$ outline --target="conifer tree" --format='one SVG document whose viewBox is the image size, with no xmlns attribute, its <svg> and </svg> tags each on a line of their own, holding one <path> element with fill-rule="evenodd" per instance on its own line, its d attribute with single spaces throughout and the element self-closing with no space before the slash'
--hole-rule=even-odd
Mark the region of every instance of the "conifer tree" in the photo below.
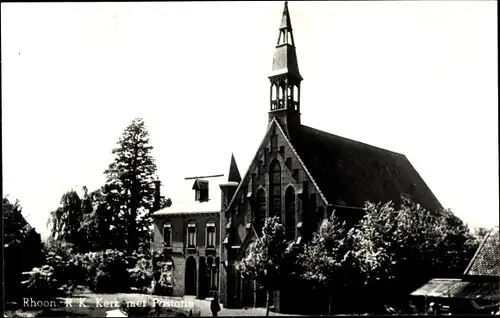
<svg viewBox="0 0 500 318">
<path fill-rule="evenodd" d="M 115 240 L 120 246 L 115 247 L 125 249 L 129 252 L 135 251 L 142 247 L 146 247 L 151 238 L 151 229 L 155 187 L 153 183 L 157 169 L 154 159 L 151 154 L 153 148 L 150 144 L 149 133 L 142 118 L 137 118 L 126 128 L 118 142 L 118 147 L 111 152 L 116 156 L 105 172 L 107 180 L 103 193 L 108 207 L 108 212 L 113 215 L 112 223 Z"/>
</svg>

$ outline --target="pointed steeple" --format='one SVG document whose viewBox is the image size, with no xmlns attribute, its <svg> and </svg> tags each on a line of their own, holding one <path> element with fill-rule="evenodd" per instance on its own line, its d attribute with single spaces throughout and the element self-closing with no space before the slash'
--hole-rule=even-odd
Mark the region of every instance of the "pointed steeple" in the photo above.
<svg viewBox="0 0 500 318">
<path fill-rule="evenodd" d="M 272 72 L 269 78 L 271 84 L 269 122 L 276 117 L 286 132 L 293 126 L 296 127 L 300 126 L 300 84 L 303 79 L 299 71 L 295 44 L 287 1 L 285 1 L 284 8 L 279 29 L 279 34 L 277 44 L 275 49 L 272 68 Z"/>
<path fill-rule="evenodd" d="M 291 22 L 288 10 L 288 1 L 285 1 L 284 6 L 284 11 L 282 17 L 280 28 L 281 29 L 292 29 L 291 26 Z"/>
<path fill-rule="evenodd" d="M 231 157 L 230 170 L 229 168 L 228 181 L 231 182 L 236 182 L 238 183 L 242 181 L 241 176 L 234 157 L 234 154 L 232 154 Z"/>
<path fill-rule="evenodd" d="M 298 64 L 290 16 L 287 1 L 285 3 L 280 26 L 279 30 L 279 34 L 274 56 L 271 77 L 282 74 L 287 74 L 294 77 L 299 83 L 302 79 L 298 68 Z"/>
</svg>

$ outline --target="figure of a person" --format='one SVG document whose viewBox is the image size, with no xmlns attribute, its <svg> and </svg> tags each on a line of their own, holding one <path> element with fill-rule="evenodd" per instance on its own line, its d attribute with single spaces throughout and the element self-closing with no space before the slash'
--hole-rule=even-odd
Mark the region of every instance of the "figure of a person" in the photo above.
<svg viewBox="0 0 500 318">
<path fill-rule="evenodd" d="M 218 299 L 218 295 L 217 292 L 214 296 L 214 298 L 212 299 L 210 307 L 212 312 L 212 316 L 218 316 L 218 312 L 221 310 L 220 305 Z"/>
</svg>

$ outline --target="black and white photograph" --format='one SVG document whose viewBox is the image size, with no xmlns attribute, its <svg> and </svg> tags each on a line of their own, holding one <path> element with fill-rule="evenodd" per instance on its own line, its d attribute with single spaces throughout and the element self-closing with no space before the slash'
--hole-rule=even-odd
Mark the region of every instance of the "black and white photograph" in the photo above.
<svg viewBox="0 0 500 318">
<path fill-rule="evenodd" d="M 500 315 L 500 279 L 497 1 L 279 1 L 1 2 L 3 282 L 4 317 L 106 317 L 241 316 Z"/>
</svg>

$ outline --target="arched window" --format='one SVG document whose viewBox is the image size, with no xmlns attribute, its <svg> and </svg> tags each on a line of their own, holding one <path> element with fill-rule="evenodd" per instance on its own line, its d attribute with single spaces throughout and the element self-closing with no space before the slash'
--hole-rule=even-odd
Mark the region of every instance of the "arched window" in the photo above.
<svg viewBox="0 0 500 318">
<path fill-rule="evenodd" d="M 264 189 L 260 189 L 257 193 L 257 204 L 258 202 L 257 210 L 255 214 L 255 216 L 254 227 L 259 235 L 262 233 L 262 230 L 264 223 L 266 215 L 266 197 Z"/>
<path fill-rule="evenodd" d="M 287 240 L 291 240 L 295 239 L 296 217 L 295 191 L 291 185 L 287 190 L 285 194 L 285 212 L 286 210 L 285 219 L 285 234 Z"/>
<path fill-rule="evenodd" d="M 277 216 L 281 218 L 281 170 L 280 166 L 279 161 L 275 160 L 271 165 L 270 174 L 270 217 Z"/>
</svg>

